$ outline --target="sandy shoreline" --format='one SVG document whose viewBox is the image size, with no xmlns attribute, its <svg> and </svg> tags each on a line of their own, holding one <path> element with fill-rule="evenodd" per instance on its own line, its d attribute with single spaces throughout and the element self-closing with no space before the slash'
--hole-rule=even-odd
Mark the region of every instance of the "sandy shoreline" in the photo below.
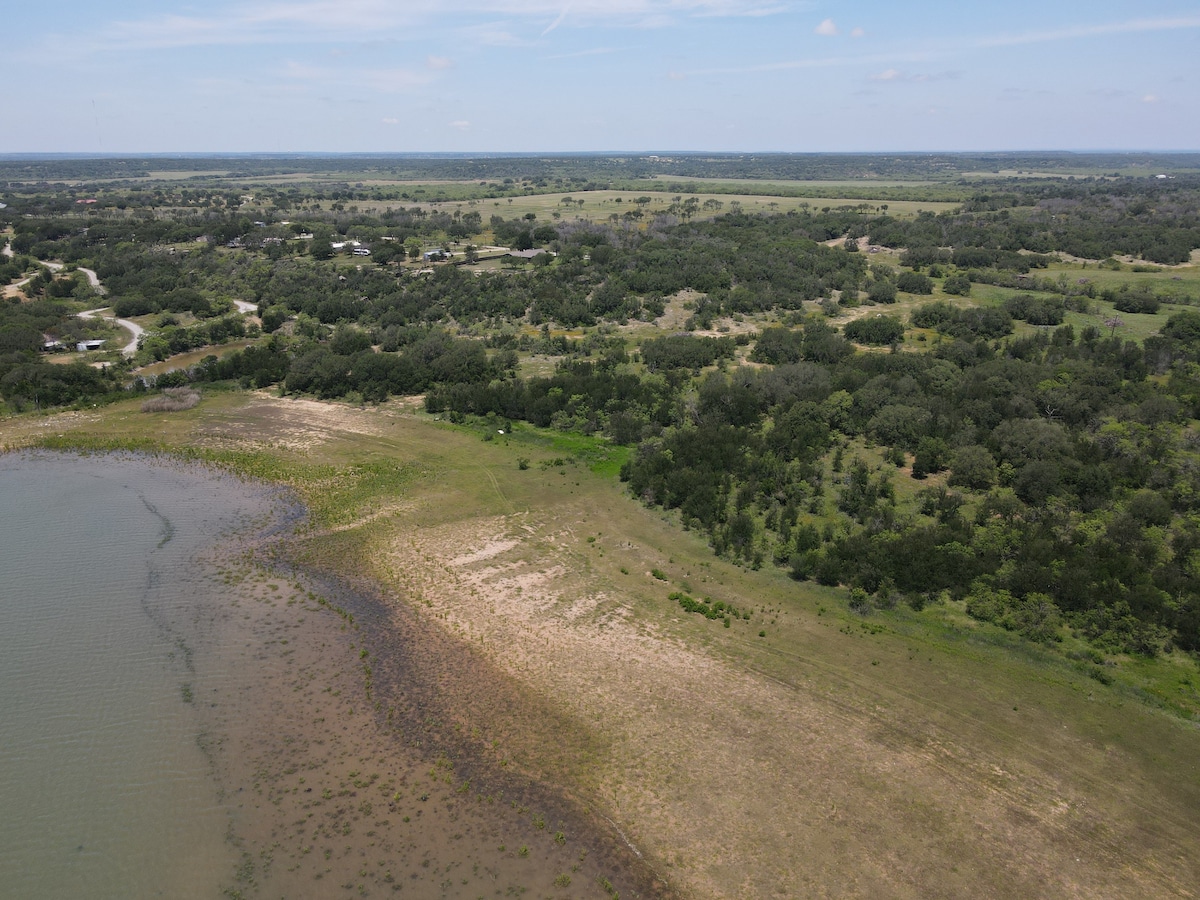
<svg viewBox="0 0 1200 900">
<path fill-rule="evenodd" d="M 519 719 L 531 711 L 506 678 L 398 600 L 368 583 L 352 586 L 316 568 L 291 566 L 290 557 L 305 541 L 303 509 L 286 489 L 171 459 L 120 453 L 109 457 L 88 457 L 87 464 L 139 491 L 154 481 L 151 511 L 163 524 L 168 556 L 150 565 L 143 609 L 173 651 L 164 677 L 179 680 L 177 697 L 192 720 L 228 823 L 226 840 L 240 860 L 234 871 L 210 873 L 229 897 L 324 897 L 342 889 L 363 896 L 480 897 L 499 893 L 606 898 L 664 896 L 652 876 L 609 826 L 564 792 L 502 766 L 475 733 L 458 728 L 456 691 L 464 684 L 488 686 L 493 700 Z M 197 503 L 196 483 L 213 483 L 204 503 L 232 489 L 252 513 L 230 531 L 228 514 L 173 507 L 163 479 L 138 476 L 142 466 L 185 473 L 189 505 Z"/>
<path fill-rule="evenodd" d="M 370 583 L 352 587 L 325 572 L 288 564 L 293 537 L 277 534 L 255 547 L 253 559 L 222 567 L 219 580 L 234 589 L 223 604 L 208 610 L 213 629 L 206 653 L 198 653 L 197 697 L 207 684 L 215 685 L 201 710 L 206 744 L 233 818 L 232 836 L 244 858 L 233 888 L 248 896 L 325 896 L 321 886 L 332 884 L 368 891 L 417 891 L 418 895 L 472 898 L 501 889 L 550 896 L 569 884 L 571 896 L 609 898 L 608 884 L 623 897 L 667 897 L 664 888 L 612 827 L 566 793 L 504 767 L 473 732 L 456 722 L 457 692 L 463 685 L 481 685 L 517 720 L 529 714 L 528 703 L 499 672 L 394 598 L 386 601 Z"/>
</svg>

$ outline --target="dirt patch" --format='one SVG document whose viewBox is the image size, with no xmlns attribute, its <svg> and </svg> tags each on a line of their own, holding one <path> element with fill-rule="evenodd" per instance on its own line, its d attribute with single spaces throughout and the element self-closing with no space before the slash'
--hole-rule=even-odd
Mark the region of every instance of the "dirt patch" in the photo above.
<svg viewBox="0 0 1200 900">
<path fill-rule="evenodd" d="M 282 447 L 294 452 L 307 453 L 326 443 L 352 435 L 378 436 L 385 433 L 391 418 L 402 413 L 403 406 L 387 406 L 358 408 L 341 404 L 325 403 L 299 398 L 278 398 L 264 391 L 255 393 L 255 399 L 235 416 L 226 417 L 202 424 L 197 437 L 207 445 L 217 447 L 261 448 Z"/>
</svg>

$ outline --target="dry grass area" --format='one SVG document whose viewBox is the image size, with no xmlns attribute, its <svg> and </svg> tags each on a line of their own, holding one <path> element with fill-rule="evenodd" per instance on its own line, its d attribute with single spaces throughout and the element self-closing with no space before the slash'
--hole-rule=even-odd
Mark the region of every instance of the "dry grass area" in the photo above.
<svg viewBox="0 0 1200 900">
<path fill-rule="evenodd" d="M 701 897 L 836 896 L 1189 896 L 1189 876 L 1166 859 L 1131 866 L 1128 840 L 1160 828 L 1155 800 L 1125 788 L 1104 789 L 1104 776 L 1079 782 L 1080 769 L 1096 766 L 1115 780 L 1129 760 L 1071 734 L 1047 733 L 1038 710 L 1031 711 L 1038 742 L 1023 744 L 1016 714 L 992 724 L 922 683 L 890 684 L 869 667 L 860 678 L 841 659 L 793 658 L 780 678 L 694 636 L 720 627 L 649 598 L 668 592 L 646 569 L 616 581 L 599 561 L 597 547 L 625 546 L 624 559 L 641 555 L 621 537 L 586 543 L 585 534 L 609 518 L 589 504 L 574 503 L 554 511 L 473 517 L 429 528 L 399 528 L 379 551 L 379 573 L 405 596 L 427 602 L 447 630 L 482 648 L 505 671 L 604 735 L 609 752 L 574 769 L 580 787 L 670 883 Z M 727 640 L 754 643 L 756 633 L 738 625 Z M 509 748 L 536 766 L 538 748 L 521 745 Z"/>
<path fill-rule="evenodd" d="M 193 408 L 199 404 L 201 397 L 199 391 L 189 387 L 166 388 L 159 395 L 144 401 L 141 408 L 143 412 L 178 412 Z"/>
<path fill-rule="evenodd" d="M 611 477 L 596 476 L 545 438 L 525 429 L 497 439 L 431 421 L 398 402 L 373 410 L 258 395 L 218 397 L 162 422 L 162 440 L 223 447 L 269 448 L 282 456 L 338 464 L 371 457 L 419 464 L 421 475 L 396 496 L 377 498 L 353 526 L 306 537 L 313 559 L 375 588 L 399 620 L 416 615 L 460 655 L 433 654 L 443 731 L 460 735 L 482 784 L 490 771 L 521 774 L 591 811 L 682 895 L 693 897 L 1195 897 L 1200 883 L 1200 732 L 1034 652 L 1023 654 L 937 629 L 912 614 L 859 620 L 836 592 L 791 582 L 780 571 L 749 572 L 713 558 L 703 541 L 629 499 Z M 726 601 L 751 614 L 728 627 L 685 612 L 667 596 L 674 589 Z M 141 417 L 117 407 L 96 418 L 58 418 L 27 433 L 79 428 L 89 433 L 122 433 Z M 451 669 L 449 657 L 476 661 Z"/>
</svg>

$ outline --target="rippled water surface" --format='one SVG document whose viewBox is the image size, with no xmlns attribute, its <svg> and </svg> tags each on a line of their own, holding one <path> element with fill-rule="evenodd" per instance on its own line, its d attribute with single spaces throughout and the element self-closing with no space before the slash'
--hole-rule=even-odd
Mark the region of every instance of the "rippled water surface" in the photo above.
<svg viewBox="0 0 1200 900">
<path fill-rule="evenodd" d="M 192 571 L 194 557 L 221 531 L 261 510 L 263 502 L 239 485 L 131 460 L 21 456 L 0 457 L 0 809 L 0 870 L 4 896 L 48 898 L 213 897 L 234 867 L 237 855 L 226 839 L 229 818 L 219 805 L 210 762 L 200 745 L 190 683 L 191 648 L 183 625 L 205 582 Z"/>
</svg>

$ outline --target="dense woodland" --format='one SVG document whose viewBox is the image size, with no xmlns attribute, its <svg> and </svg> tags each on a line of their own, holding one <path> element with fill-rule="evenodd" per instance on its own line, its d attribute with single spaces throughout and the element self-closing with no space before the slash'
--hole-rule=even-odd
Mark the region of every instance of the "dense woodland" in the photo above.
<svg viewBox="0 0 1200 900">
<path fill-rule="evenodd" d="M 280 189 L 251 210 L 237 191 L 175 186 L 99 191 L 97 203 L 80 206 L 74 193 L 27 185 L 7 197 L 15 257 L 0 259 L 0 284 L 32 279 L 0 311 L 0 392 L 13 411 L 104 399 L 189 381 L 222 381 L 363 402 L 424 393 L 427 411 L 465 423 L 479 417 L 589 434 L 631 449 L 620 476 L 641 502 L 675 511 L 685 527 L 705 533 L 715 552 L 750 566 L 781 565 L 796 579 L 843 586 L 859 611 L 959 598 L 971 615 L 1039 642 L 1054 643 L 1069 628 L 1105 652 L 1200 651 L 1200 305 L 1195 280 L 1139 282 L 1138 270 L 1185 262 L 1200 245 L 1200 177 L 1182 172 L 1171 178 L 1057 178 L 976 185 L 953 212 L 899 217 L 878 205 L 814 208 L 771 216 L 680 214 L 597 223 L 563 218 L 551 222 L 401 204 L 385 212 L 358 212 L 355 192 Z M 148 322 L 137 363 L 239 339 L 255 343 L 152 380 L 125 366 L 52 365 L 40 351 L 46 339 L 81 340 L 100 327 L 74 315 L 97 300 L 73 264 L 96 270 L 116 314 Z M 478 272 L 469 253 L 429 266 L 414 262 L 428 246 L 473 246 L 485 240 L 554 252 Z M 528 160 L 457 161 L 519 187 L 608 174 L 567 159 L 530 177 Z M 1162 327 L 1136 341 L 1112 327 L 1074 327 L 1065 319 L 1099 302 L 1130 315 L 1160 315 Z M 1100 282 L 1046 271 L 1065 258 L 1130 277 Z M 559 359 L 553 374 L 521 377 L 521 362 L 532 354 Z M 371 248 L 371 263 L 357 266 L 333 246 L 348 240 Z M 815 161 L 775 160 L 753 171 L 774 178 Z M 687 312 L 674 330 L 649 328 L 673 304 Z M 254 302 L 259 319 L 248 325 L 231 300 Z M 856 239 L 900 253 L 880 263 Z M 726 334 L 714 330 L 736 320 L 757 324 Z M 67 264 L 57 276 L 39 267 L 40 259 Z M 708 164 L 694 159 L 684 174 L 699 178 Z M 985 288 L 1001 300 L 965 302 Z M 730 176 L 740 164 L 726 158 L 719 173 Z M 417 160 L 414 170 L 452 163 Z"/>
</svg>

